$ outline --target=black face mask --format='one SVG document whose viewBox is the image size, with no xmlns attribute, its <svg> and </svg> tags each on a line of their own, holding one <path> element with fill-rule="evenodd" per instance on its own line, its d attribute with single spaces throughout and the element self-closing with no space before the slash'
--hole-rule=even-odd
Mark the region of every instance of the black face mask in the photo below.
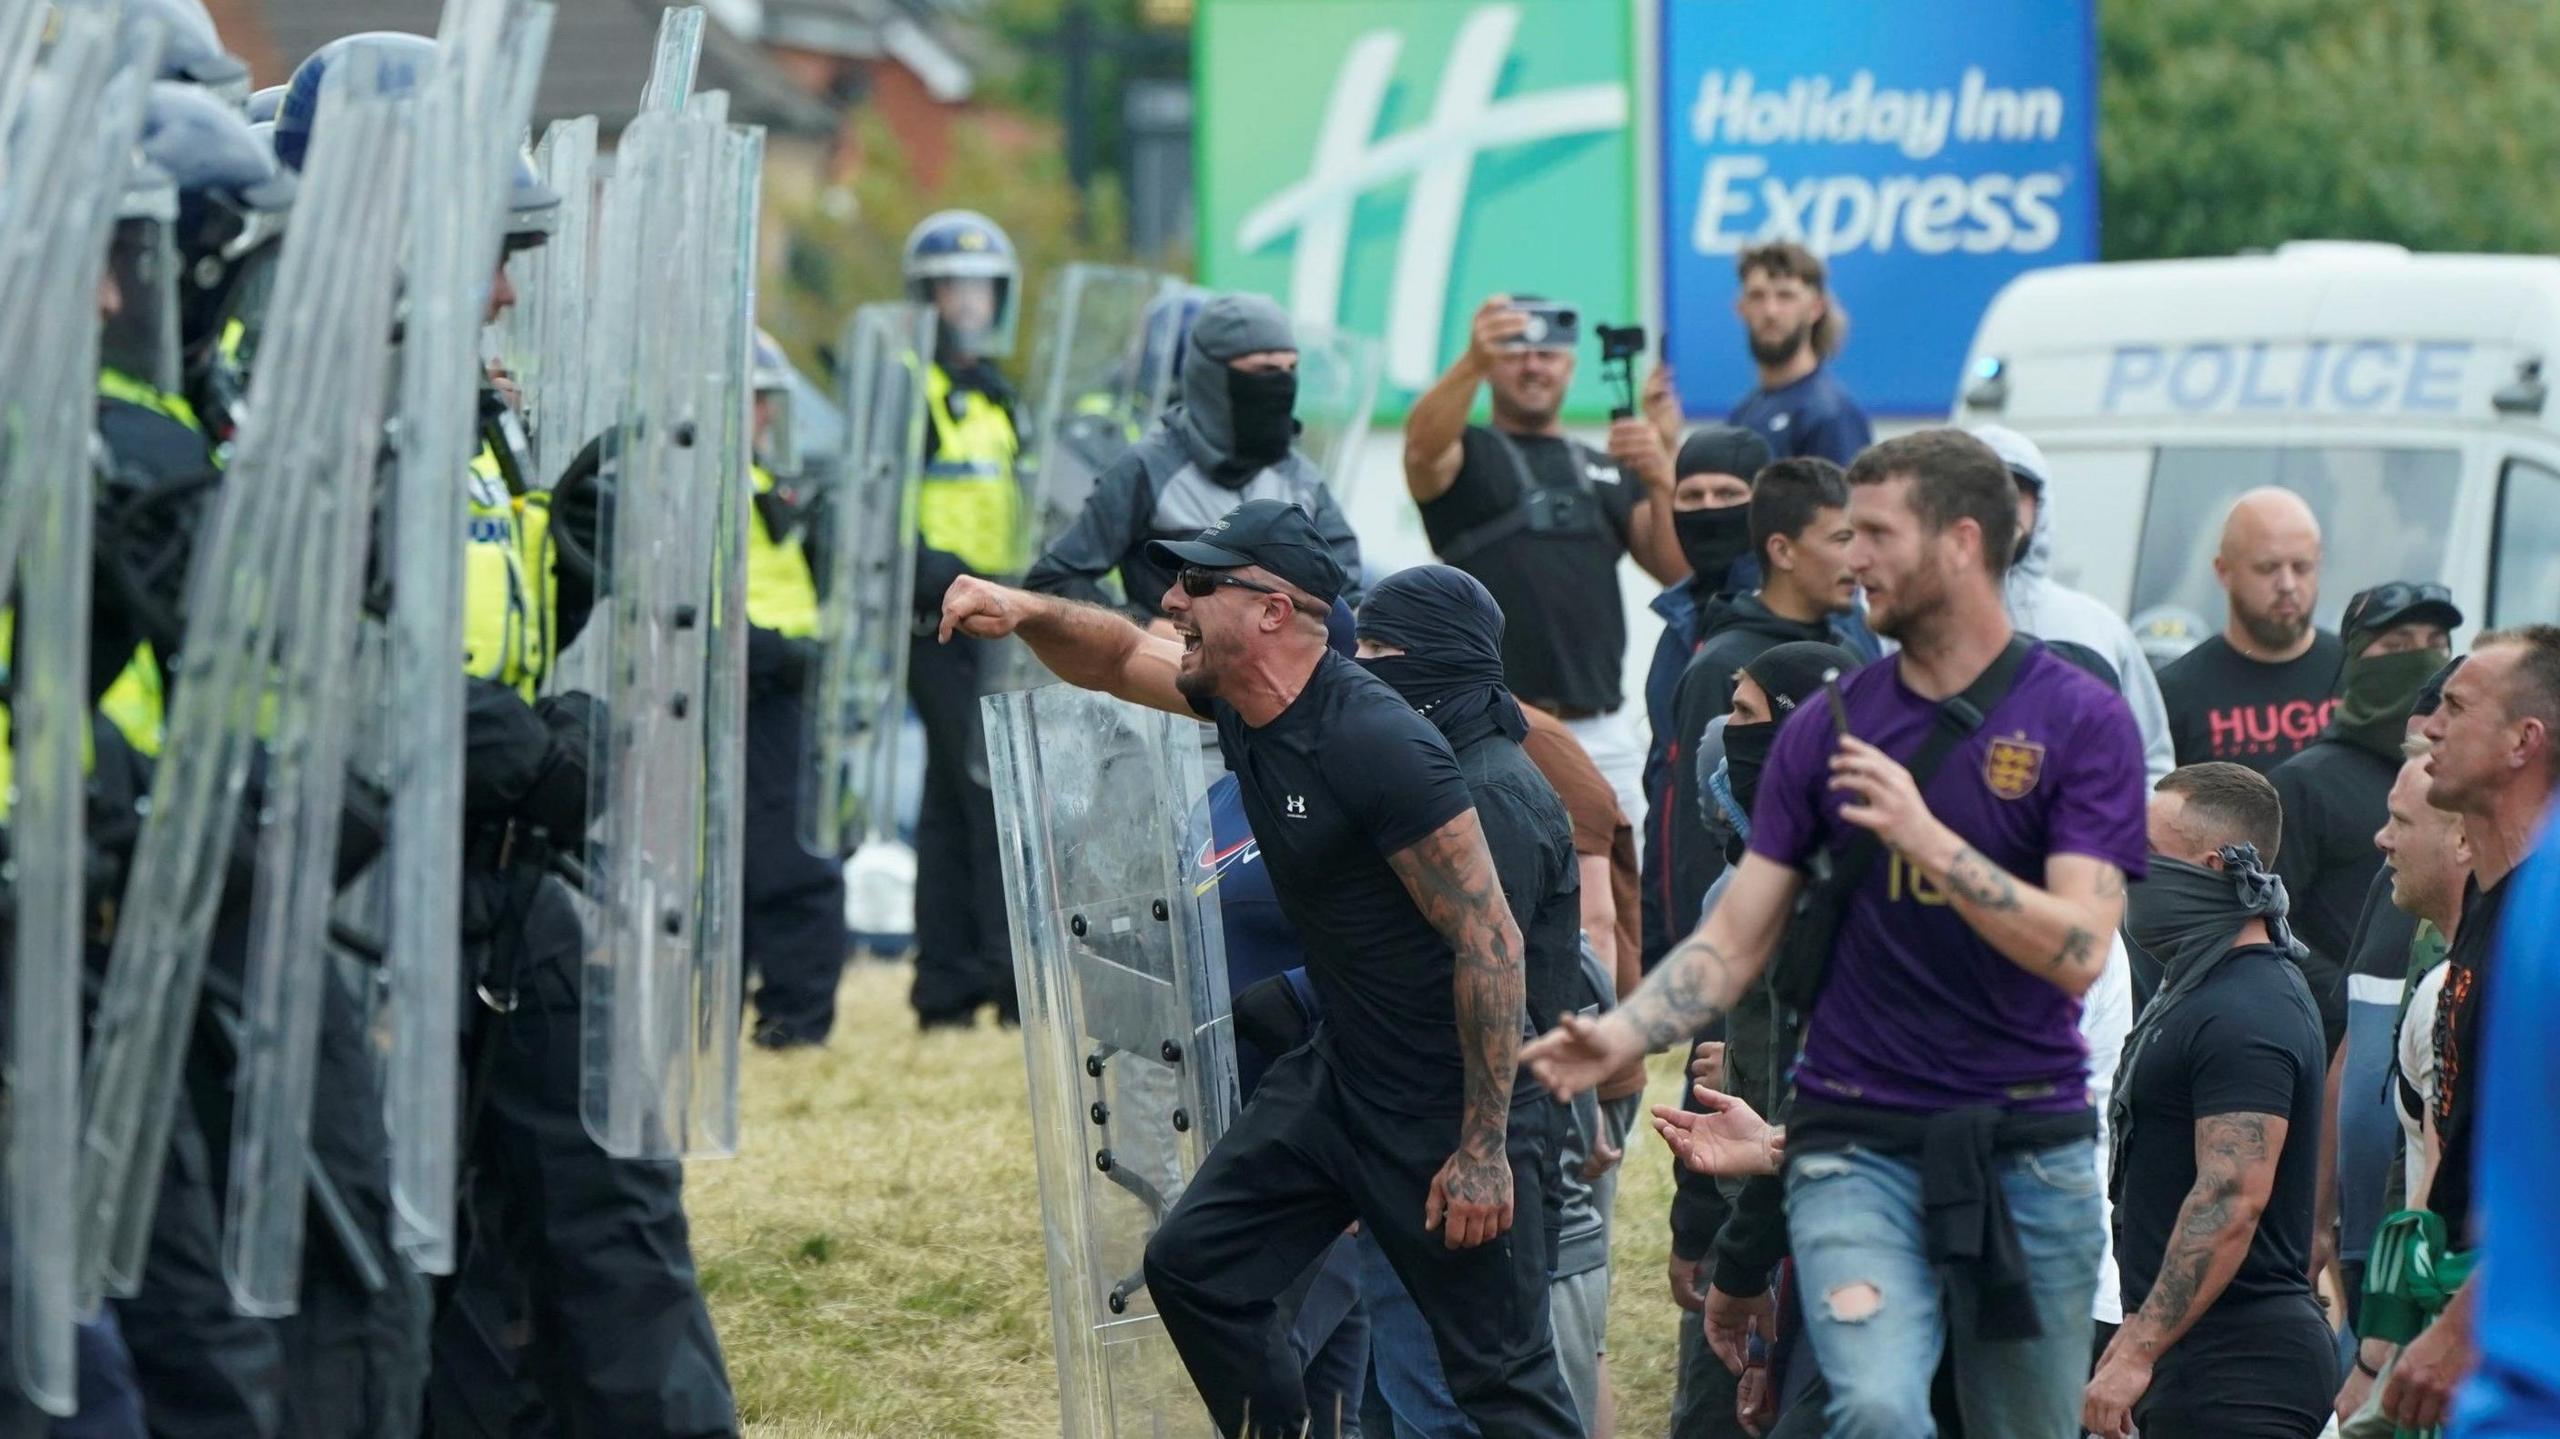
<svg viewBox="0 0 2560 1439">
<path fill-rule="evenodd" d="M 1751 550 L 1750 506 L 1746 504 L 1674 512 L 1675 535 L 1686 560 L 1701 583 L 1710 589 L 1722 589 L 1734 564 Z"/>
<path fill-rule="evenodd" d="M 1228 370 L 1227 381 L 1234 461 L 1238 467 L 1257 471 L 1285 459 L 1295 435 L 1294 408 L 1298 379 L 1292 370 L 1244 371 Z"/>
<path fill-rule="evenodd" d="M 1776 722 L 1747 725 L 1728 724 L 1724 732 L 1724 751 L 1728 782 L 1736 800 L 1747 815 L 1756 803 L 1757 785 L 1780 727 Z"/>
</svg>

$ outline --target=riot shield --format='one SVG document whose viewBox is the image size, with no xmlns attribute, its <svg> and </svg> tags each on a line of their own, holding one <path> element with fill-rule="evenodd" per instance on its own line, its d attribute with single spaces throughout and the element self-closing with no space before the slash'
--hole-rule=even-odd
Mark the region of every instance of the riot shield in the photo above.
<svg viewBox="0 0 2560 1439">
<path fill-rule="evenodd" d="M 656 38 L 651 72 L 644 88 L 640 108 L 643 113 L 675 114 L 683 110 L 692 94 L 704 37 L 706 13 L 701 5 L 668 7 L 662 11 Z"/>
<path fill-rule="evenodd" d="M 584 418 L 585 393 L 578 378 L 583 367 L 590 278 L 598 121 L 591 115 L 552 123 L 537 149 L 535 163 L 546 184 L 561 197 L 551 236 L 544 244 L 512 261 L 511 277 L 520 299 L 509 317 L 503 359 L 519 391 L 531 448 L 534 483 L 547 488 L 556 481 L 591 434 Z"/>
<path fill-rule="evenodd" d="M 727 126 L 725 96 L 686 98 L 680 111 L 646 110 L 624 133 L 600 206 L 595 314 L 615 319 L 593 328 L 590 358 L 605 484 L 614 498 L 599 548 L 605 570 L 586 640 L 599 658 L 608 715 L 589 764 L 601 840 L 588 865 L 593 903 L 581 1005 L 583 1121 L 606 1152 L 625 1157 L 723 1154 L 734 1150 L 738 1023 L 737 880 L 744 670 L 743 557 L 756 188 L 751 170 L 762 141 Z"/>
<path fill-rule="evenodd" d="M 1086 691 L 1055 685 L 983 701 L 1023 1023 L 1063 1416 L 1069 1437 L 1211 1433 L 1206 1415 L 1144 1288 L 1143 1247 L 1225 1128 L 1235 1078 L 1222 935 L 1194 818 L 1207 796 L 1195 724 Z"/>
<path fill-rule="evenodd" d="M 927 400 L 922 375 L 934 345 L 934 314 L 928 307 L 908 302 L 880 302 L 859 307 L 847 327 L 841 349 L 847 429 L 844 463 L 822 505 L 824 567 L 816 678 L 805 707 L 809 726 L 801 774 L 802 843 L 813 854 L 832 857 L 894 836 L 897 738 L 905 714 L 916 540 L 917 504 Z"/>
<path fill-rule="evenodd" d="M 1167 303 L 1190 289 L 1166 275 L 1131 268 L 1079 263 L 1064 267 L 1050 288 L 1029 374 L 1032 426 L 1022 471 L 1026 502 L 1021 509 L 1030 529 L 1021 553 L 1039 554 L 1076 520 L 1098 474 L 1143 437 L 1170 398 L 1182 324 L 1181 306 Z"/>
<path fill-rule="evenodd" d="M 402 242 L 398 407 L 383 554 L 391 585 L 382 682 L 363 690 L 375 719 L 358 730 L 372 741 L 380 786 L 390 797 L 384 937 L 389 994 L 384 1092 L 396 1245 L 425 1273 L 450 1273 L 454 1258 L 453 1205 L 459 1113 L 459 1018 L 453 997 L 465 992 L 459 930 L 464 765 L 463 564 L 466 476 L 475 442 L 484 297 L 497 261 L 516 143 L 532 101 L 532 77 L 547 43 L 551 7 L 522 0 L 448 0 L 433 68 L 417 86 Z M 259 1147 L 251 1126 L 273 1126 L 276 1114 L 245 1102 L 235 1113 L 239 1148 Z"/>
<path fill-rule="evenodd" d="M 349 655 L 386 394 L 393 279 L 406 157 L 407 103 L 387 97 L 379 65 L 359 51 L 327 77 L 320 130 L 282 255 L 248 419 L 194 559 L 185 643 L 173 663 L 170 719 L 95 1020 L 80 1185 L 82 1292 L 130 1294 L 138 1283 L 210 933 L 224 894 L 232 838 L 257 734 L 272 736 L 253 891 L 246 1048 L 258 1049 L 255 1083 L 307 1089 L 315 1013 L 295 1009 L 317 991 L 294 982 L 298 966 L 319 965 L 337 829 Z M 233 1155 L 234 1210 L 225 1263 L 243 1304 L 278 1303 L 283 1276 L 249 1267 L 257 1256 L 298 1250 L 303 1170 L 276 1152 L 306 1148 L 307 1102 L 264 1150 Z"/>
<path fill-rule="evenodd" d="M 30 261 L 27 319 L 49 362 L 17 374 L 0 444 L 0 483 L 23 500 L 25 551 L 17 568 L 19 607 L 7 645 L 10 695 L 0 721 L 11 750 L 0 810 L 7 822 L 10 925 L 6 964 L 7 1179 L 0 1222 L 8 1248 L 10 1294 L 8 1367 L 22 1393 L 46 1413 L 69 1415 L 77 1403 L 75 1272 L 81 997 L 85 909 L 87 692 L 92 511 L 88 399 L 99 356 L 98 294 L 107 240 L 157 61 L 157 36 L 116 36 L 110 10 L 68 10 L 41 99 L 58 113 L 23 117 L 50 128 L 74 120 L 86 147 L 70 173 L 23 168 L 13 153 L 11 181 L 34 181 L 53 193 L 17 221 L 39 227 L 23 256 Z"/>
<path fill-rule="evenodd" d="M 1299 345 L 1297 416 L 1301 429 L 1297 447 L 1317 466 L 1338 508 L 1349 509 L 1353 486 L 1360 472 L 1359 449 L 1368 432 L 1382 373 L 1383 347 L 1374 339 L 1299 320 L 1294 324 Z"/>
</svg>

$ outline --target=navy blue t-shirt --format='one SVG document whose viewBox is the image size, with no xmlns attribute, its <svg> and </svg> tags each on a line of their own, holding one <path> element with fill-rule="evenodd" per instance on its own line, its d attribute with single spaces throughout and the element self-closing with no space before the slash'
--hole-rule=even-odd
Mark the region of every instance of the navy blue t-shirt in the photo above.
<svg viewBox="0 0 2560 1439">
<path fill-rule="evenodd" d="M 1758 390 L 1745 397 L 1730 412 L 1727 422 L 1753 430 L 1768 443 L 1774 460 L 1814 455 L 1845 466 L 1873 441 L 1866 413 L 1826 368 L 1818 366 L 1804 377 L 1774 390 Z"/>
</svg>

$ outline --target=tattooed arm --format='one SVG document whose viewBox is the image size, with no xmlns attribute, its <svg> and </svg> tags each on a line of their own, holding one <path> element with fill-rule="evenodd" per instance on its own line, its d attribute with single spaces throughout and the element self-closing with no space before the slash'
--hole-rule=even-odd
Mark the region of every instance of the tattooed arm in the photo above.
<svg viewBox="0 0 2560 1439">
<path fill-rule="evenodd" d="M 1116 612 L 1098 606 L 1006 587 L 974 576 L 962 576 L 947 590 L 938 637 L 947 644 L 955 632 L 988 640 L 1018 633 L 1046 667 L 1067 683 L 1188 718 L 1199 718 L 1175 684 L 1184 654 L 1180 643 L 1140 629 Z"/>
<path fill-rule="evenodd" d="M 1596 1084 L 1641 1055 L 1688 1042 L 1699 1029 L 1722 1017 L 1764 966 L 1792 908 L 1801 879 L 1796 871 L 1756 853 L 1747 854 L 1722 898 L 1701 926 L 1667 953 L 1641 987 L 1615 1010 L 1596 1019 L 1572 1015 L 1522 1050 L 1522 1059 L 1556 1096 L 1564 1099 Z"/>
<path fill-rule="evenodd" d="M 1470 1248 L 1506 1233 L 1513 1218 L 1512 1176 L 1505 1141 L 1525 1007 L 1524 943 L 1502 889 L 1476 811 L 1469 809 L 1388 859 L 1420 911 L 1451 945 L 1454 964 L 1454 997 L 1464 1069 L 1464 1110 L 1459 1147 L 1436 1176 L 1426 1204 L 1425 1228 L 1442 1230 L 1450 1248 Z"/>
<path fill-rule="evenodd" d="M 2113 1338 L 2087 1391 L 2083 1417 L 2091 1433 L 2115 1435 L 2146 1387 L 2156 1362 L 2218 1300 L 2248 1251 L 2269 1196 L 2289 1122 L 2273 1114 L 2242 1112 L 2200 1117 L 2194 1127 L 2196 1178 L 2183 1201 L 2150 1292 Z"/>
</svg>

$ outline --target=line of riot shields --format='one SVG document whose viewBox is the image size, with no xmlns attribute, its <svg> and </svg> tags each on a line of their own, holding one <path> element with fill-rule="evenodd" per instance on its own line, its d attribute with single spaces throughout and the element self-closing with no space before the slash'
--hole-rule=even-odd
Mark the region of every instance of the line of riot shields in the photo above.
<svg viewBox="0 0 2560 1439">
<path fill-rule="evenodd" d="M 666 1158 L 735 1149 L 748 379 L 763 136 L 694 84 L 704 15 L 669 10 L 643 105 L 605 175 L 593 116 L 555 124 L 531 153 L 526 130 L 552 26 L 551 0 L 446 0 L 432 44 L 352 46 L 281 103 L 300 140 L 289 211 L 219 338 L 231 381 L 213 478 L 179 508 L 161 623 L 145 626 L 155 678 L 143 783 L 106 834 L 93 820 L 111 673 L 92 673 L 92 631 L 125 620 L 123 584 L 92 588 L 93 561 L 122 577 L 139 567 L 92 545 L 106 456 L 91 420 L 102 393 L 132 397 L 197 427 L 174 365 L 140 366 L 100 344 L 180 284 L 167 226 L 201 197 L 154 162 L 177 5 L 120 0 L 0 0 L 0 337 L 20 360 L 0 384 L 0 554 L 6 907 L 0 1255 L 8 1267 L 7 1378 L 43 1414 L 74 1412 L 82 1321 L 143 1285 L 189 1065 L 214 1067 L 227 1102 L 216 1261 L 231 1312 L 268 1318 L 296 1312 L 307 1253 L 343 1208 L 313 1150 L 324 993 L 334 964 L 362 965 L 391 1196 L 388 1248 L 355 1265 L 451 1273 L 461 1241 L 456 1195 L 474 1105 L 462 1031 L 473 1005 L 507 1009 L 466 951 L 462 878 L 477 802 L 466 766 L 466 594 L 480 483 L 529 541 L 534 586 L 573 566 L 595 602 L 576 664 L 506 672 L 528 702 L 583 680 L 600 718 L 587 728 L 583 833 L 503 832 L 500 845 L 539 847 L 573 887 L 585 934 L 581 1117 L 607 1155 Z M 552 202 L 514 324 L 484 331 L 503 259 L 519 245 L 520 168 Z M 514 404 L 491 413 L 492 360 L 504 357 Z M 549 624 L 548 594 L 512 631 Z M 527 515 L 576 515 L 543 534 Z"/>
</svg>

